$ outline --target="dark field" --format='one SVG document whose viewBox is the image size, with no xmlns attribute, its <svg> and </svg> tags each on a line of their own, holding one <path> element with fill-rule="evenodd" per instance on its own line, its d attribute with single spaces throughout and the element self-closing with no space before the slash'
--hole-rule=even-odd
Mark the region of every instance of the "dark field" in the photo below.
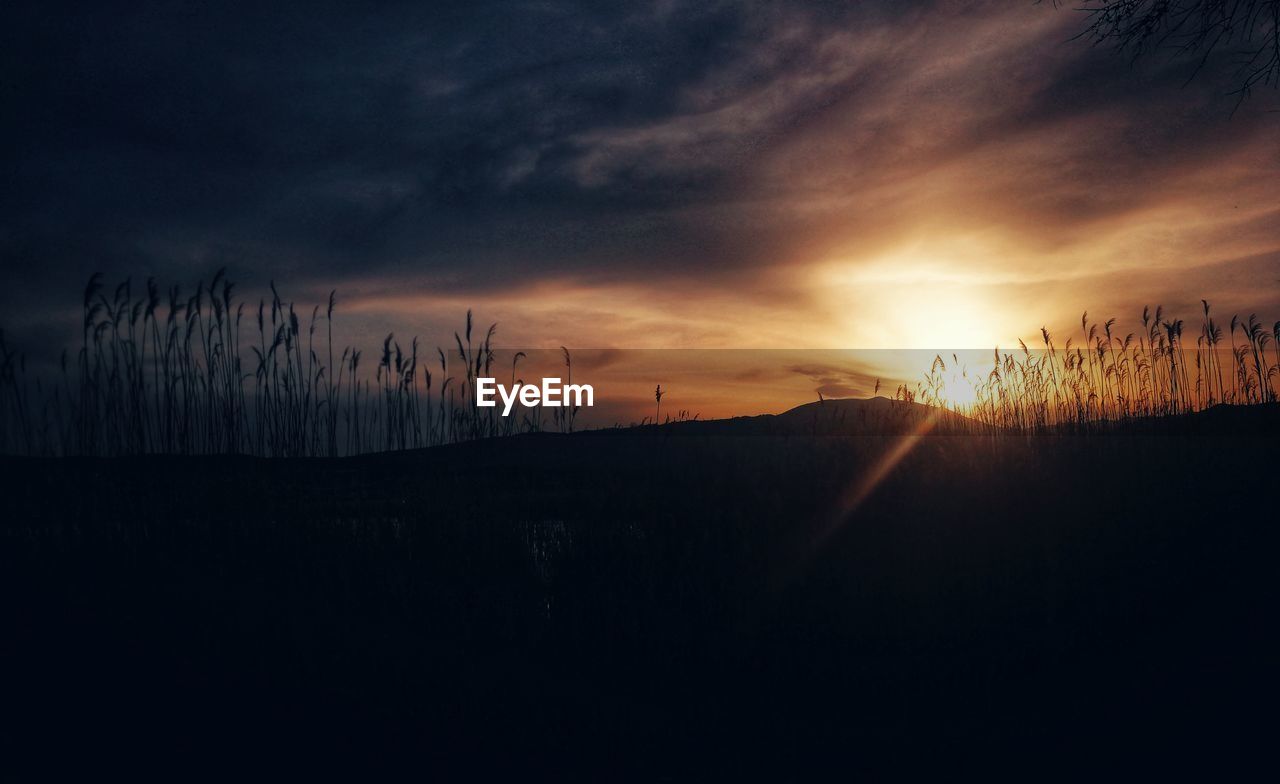
<svg viewBox="0 0 1280 784">
<path fill-rule="evenodd" d="M 929 435 L 918 439 L 874 489 L 861 484 L 903 441 L 897 436 L 742 435 L 694 428 L 512 437 L 420 451 L 341 459 L 180 458 L 4 460 L 0 507 L 4 642 L 3 756 L 10 771 L 48 774 L 66 768 L 238 774 L 367 771 L 389 767 L 470 773 L 507 769 L 532 778 L 584 772 L 594 778 L 809 778 L 806 774 L 980 764 L 1036 779 L 1055 774 L 1244 769 L 1270 758 L 1277 732 L 1277 432 L 1275 407 L 1259 407 L 1192 426 L 1056 436 Z"/>
</svg>

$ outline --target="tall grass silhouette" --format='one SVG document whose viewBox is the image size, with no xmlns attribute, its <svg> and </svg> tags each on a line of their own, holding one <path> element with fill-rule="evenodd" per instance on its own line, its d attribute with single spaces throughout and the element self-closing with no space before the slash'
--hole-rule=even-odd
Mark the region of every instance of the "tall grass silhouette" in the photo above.
<svg viewBox="0 0 1280 784">
<path fill-rule="evenodd" d="M 96 273 L 84 289 L 82 343 L 74 356 L 63 352 L 56 382 L 28 378 L 25 355 L 10 348 L 0 333 L 0 453 L 37 455 L 248 454 L 267 456 L 328 456 L 420 447 L 513 433 L 518 429 L 571 428 L 572 411 L 546 425 L 537 412 L 525 412 L 519 421 L 473 406 L 476 377 L 493 375 L 495 324 L 474 342 L 472 313 L 468 310 L 464 332 L 454 334 L 456 349 L 437 348 L 434 358 L 422 355 L 417 337 L 405 348 L 389 333 L 371 377 L 362 367 L 362 351 L 348 346 L 338 351 L 332 339 L 337 296 L 303 314 L 271 284 L 271 296 L 252 305 L 235 299 L 235 286 L 220 270 L 206 286 L 202 281 L 189 297 L 174 285 L 163 298 L 156 282 L 150 279 L 139 297 L 128 280 L 108 291 Z"/>
<path fill-rule="evenodd" d="M 1114 317 L 1102 322 L 1090 321 L 1087 311 L 1081 317 L 1081 343 L 1070 337 L 1060 346 L 1046 327 L 1040 330 L 1042 345 L 1031 349 L 1020 339 L 1017 352 L 994 350 L 991 363 L 972 377 L 968 367 L 948 369 L 946 358 L 938 354 L 925 378 L 912 389 L 900 386 L 898 395 L 919 402 L 950 407 L 990 425 L 1006 428 L 1029 429 L 1066 424 L 1082 424 L 1188 413 L 1220 404 L 1244 405 L 1276 402 L 1280 397 L 1280 320 L 1269 331 L 1254 313 L 1245 320 L 1233 315 L 1227 334 L 1211 314 L 1210 304 L 1204 300 L 1200 329 L 1191 345 L 1183 319 L 1166 318 L 1162 307 L 1142 310 L 1142 331 L 1120 334 Z M 968 385 L 964 398 L 974 402 L 957 405 L 954 384 Z M 961 364 L 954 353 L 951 362 Z"/>
</svg>

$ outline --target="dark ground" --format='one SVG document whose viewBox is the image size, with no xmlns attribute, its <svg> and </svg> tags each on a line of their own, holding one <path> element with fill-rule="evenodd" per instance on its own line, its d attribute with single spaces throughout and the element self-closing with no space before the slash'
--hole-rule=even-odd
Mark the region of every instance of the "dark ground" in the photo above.
<svg viewBox="0 0 1280 784">
<path fill-rule="evenodd" d="M 0 462 L 0 566 L 4 632 L 0 755 L 7 771 L 40 779 L 69 768 L 190 774 L 335 773 L 409 767 L 420 773 L 513 771 L 534 779 L 582 772 L 592 778 L 811 778 L 814 773 L 980 767 L 1028 778 L 1208 770 L 1220 774 L 1274 762 L 1279 681 L 1276 411 L 1214 413 L 1218 420 L 1088 436 L 925 436 L 856 508 L 850 509 L 869 470 L 902 441 L 896 436 L 739 435 L 693 428 L 519 438 L 337 461 L 198 458 L 7 460 Z"/>
</svg>

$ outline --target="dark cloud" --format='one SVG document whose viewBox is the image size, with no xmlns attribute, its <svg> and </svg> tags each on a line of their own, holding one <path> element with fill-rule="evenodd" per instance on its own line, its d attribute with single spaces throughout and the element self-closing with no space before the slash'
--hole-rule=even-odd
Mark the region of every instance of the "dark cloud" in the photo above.
<svg viewBox="0 0 1280 784">
<path fill-rule="evenodd" d="M 433 267 L 485 262 L 510 268 L 544 264 L 550 257 L 578 257 L 608 244 L 601 217 L 671 207 L 713 177 L 693 170 L 655 179 L 633 170 L 610 171 L 615 188 L 585 187 L 573 164 L 582 155 L 574 136 L 671 113 L 679 86 L 733 53 L 749 15 L 715 8 L 636 14 L 631 5 L 475 4 L 437 12 L 428 4 L 372 8 L 261 4 L 90 5 L 63 14 L 44 7 L 10 8 L 6 16 L 6 169 L 5 260 L 38 259 L 45 269 L 82 271 L 94 266 L 207 269 L 220 262 L 340 275 L 365 267 Z M 661 233 L 640 220 L 620 234 L 651 238 Z"/>
<path fill-rule="evenodd" d="M 847 365 L 816 363 L 808 363 L 787 367 L 788 372 L 808 378 L 814 386 L 814 392 L 828 398 L 861 397 L 871 396 L 880 380 L 874 375 L 859 371 Z"/>
</svg>

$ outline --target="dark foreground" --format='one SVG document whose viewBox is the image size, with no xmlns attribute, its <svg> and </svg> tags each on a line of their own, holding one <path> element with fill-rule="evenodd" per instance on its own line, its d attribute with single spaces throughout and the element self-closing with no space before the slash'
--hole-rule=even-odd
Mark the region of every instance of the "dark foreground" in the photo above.
<svg viewBox="0 0 1280 784">
<path fill-rule="evenodd" d="M 4 460 L 0 539 L 4 635 L 1 755 L 9 772 L 46 774 L 68 768 L 174 773 L 372 772 L 392 767 L 470 773 L 513 771 L 532 779 L 580 772 L 595 778 L 805 778 L 817 772 L 984 765 L 1035 779 L 1055 774 L 1244 769 L 1269 757 L 1278 726 L 1277 441 L 1270 425 L 1218 436 L 1196 433 L 1049 437 L 927 436 L 902 451 L 900 438 L 651 433 L 526 437 L 371 458 L 299 461 L 232 459 Z M 902 459 L 873 489 L 863 482 L 895 450 Z"/>
</svg>

